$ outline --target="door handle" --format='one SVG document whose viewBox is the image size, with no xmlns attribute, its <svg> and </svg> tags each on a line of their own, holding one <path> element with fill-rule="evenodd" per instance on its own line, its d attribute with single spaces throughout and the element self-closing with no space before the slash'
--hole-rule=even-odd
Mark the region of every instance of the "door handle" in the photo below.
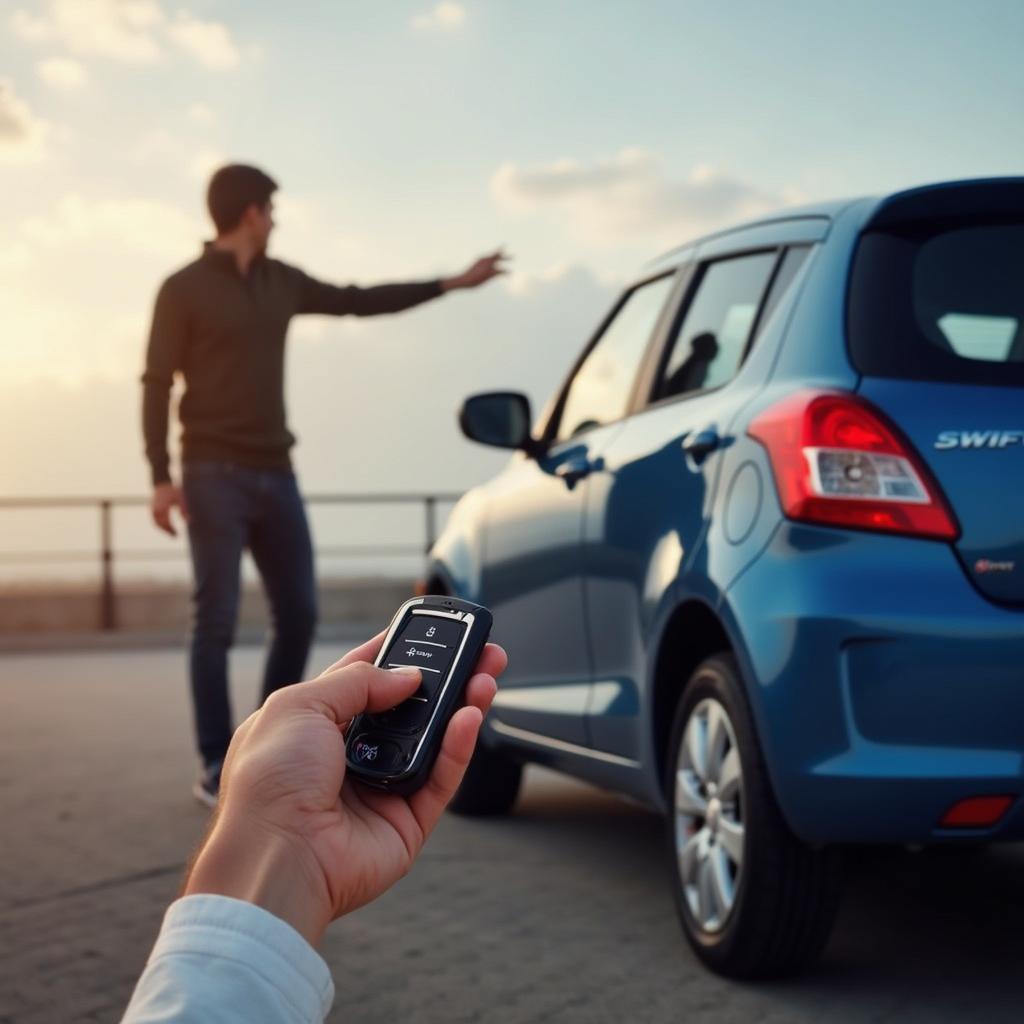
<svg viewBox="0 0 1024 1024">
<path fill-rule="evenodd" d="M 699 464 L 712 452 L 720 446 L 722 440 L 714 429 L 708 429 L 692 435 L 688 435 L 682 442 L 681 446 L 684 452 Z"/>
<path fill-rule="evenodd" d="M 574 487 L 576 483 L 583 479 L 595 470 L 600 470 L 603 466 L 603 460 L 599 458 L 593 461 L 583 458 L 569 460 L 558 465 L 553 473 L 562 480 L 570 490 Z"/>
</svg>

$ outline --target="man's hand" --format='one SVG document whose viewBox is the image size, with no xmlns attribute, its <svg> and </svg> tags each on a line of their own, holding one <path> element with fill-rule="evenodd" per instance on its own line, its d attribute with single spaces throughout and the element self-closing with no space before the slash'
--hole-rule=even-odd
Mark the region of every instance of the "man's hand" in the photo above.
<svg viewBox="0 0 1024 1024">
<path fill-rule="evenodd" d="M 315 680 L 280 689 L 235 732 L 224 767 L 217 817 L 185 883 L 184 893 L 217 893 L 256 903 L 286 921 L 315 945 L 331 920 L 376 898 L 408 871 L 460 783 L 474 749 L 482 719 L 496 693 L 496 678 L 508 664 L 504 650 L 488 643 L 466 690 L 466 704 L 451 718 L 434 771 L 424 787 L 408 798 L 376 791 L 345 779 L 345 732 L 352 718 L 364 710 L 382 711 L 399 703 L 417 689 L 420 670 L 387 671 L 371 665 L 385 637 L 383 633 L 349 654 Z"/>
<path fill-rule="evenodd" d="M 461 288 L 474 288 L 497 276 L 508 272 L 506 267 L 501 264 L 509 258 L 501 248 L 492 254 L 478 259 L 462 274 L 441 281 L 443 291 L 448 291 Z"/>
<path fill-rule="evenodd" d="M 155 485 L 150 507 L 153 520 L 160 529 L 172 536 L 176 536 L 177 532 L 171 518 L 172 509 L 177 508 L 183 520 L 187 523 L 188 519 L 187 508 L 182 487 L 167 482 Z"/>
</svg>

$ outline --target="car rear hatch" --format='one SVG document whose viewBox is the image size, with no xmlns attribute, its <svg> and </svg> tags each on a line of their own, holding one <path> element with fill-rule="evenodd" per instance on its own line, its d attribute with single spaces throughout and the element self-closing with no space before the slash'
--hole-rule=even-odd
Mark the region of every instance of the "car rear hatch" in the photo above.
<svg viewBox="0 0 1024 1024">
<path fill-rule="evenodd" d="M 1005 604 L 1024 605 L 1024 178 L 945 184 L 894 195 L 882 202 L 860 237 L 851 272 L 847 311 L 848 344 L 853 365 L 862 375 L 860 394 L 889 416 L 909 439 L 934 476 L 956 516 L 961 532 L 954 544 L 968 576 L 987 598 Z"/>
</svg>

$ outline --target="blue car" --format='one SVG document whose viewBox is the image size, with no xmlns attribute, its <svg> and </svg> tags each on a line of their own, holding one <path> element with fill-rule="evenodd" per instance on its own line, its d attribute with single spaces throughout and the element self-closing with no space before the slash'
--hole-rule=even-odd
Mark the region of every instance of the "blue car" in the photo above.
<svg viewBox="0 0 1024 1024">
<path fill-rule="evenodd" d="M 461 409 L 461 428 L 473 440 L 516 450 L 504 471 L 462 498 L 430 556 L 427 587 L 488 605 L 512 661 L 454 809 L 465 814 L 497 814 L 512 808 L 524 763 L 538 762 L 642 801 L 664 814 L 677 908 L 687 938 L 706 965 L 731 977 L 789 973 L 811 963 L 828 938 L 839 897 L 842 843 L 919 844 L 1024 839 L 1024 178 L 956 182 L 794 210 L 698 239 L 653 262 L 619 298 L 536 423 L 524 395 L 508 391 L 472 396 Z"/>
</svg>

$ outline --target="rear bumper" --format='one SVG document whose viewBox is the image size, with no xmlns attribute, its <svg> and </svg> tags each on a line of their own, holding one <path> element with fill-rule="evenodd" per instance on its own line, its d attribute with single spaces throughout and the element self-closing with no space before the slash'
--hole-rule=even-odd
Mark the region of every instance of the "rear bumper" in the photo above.
<svg viewBox="0 0 1024 1024">
<path fill-rule="evenodd" d="M 773 785 L 784 814 L 796 833 L 810 842 L 930 842 L 966 836 L 1005 839 L 1024 838 L 1024 799 L 1018 799 L 997 826 L 986 831 L 946 830 L 938 822 L 954 802 L 978 795 L 1024 795 L 1024 614 L 989 605 L 968 583 L 952 551 L 941 543 L 825 529 L 784 522 L 762 555 L 726 595 L 726 613 L 744 642 L 741 650 L 752 708 Z"/>
</svg>

